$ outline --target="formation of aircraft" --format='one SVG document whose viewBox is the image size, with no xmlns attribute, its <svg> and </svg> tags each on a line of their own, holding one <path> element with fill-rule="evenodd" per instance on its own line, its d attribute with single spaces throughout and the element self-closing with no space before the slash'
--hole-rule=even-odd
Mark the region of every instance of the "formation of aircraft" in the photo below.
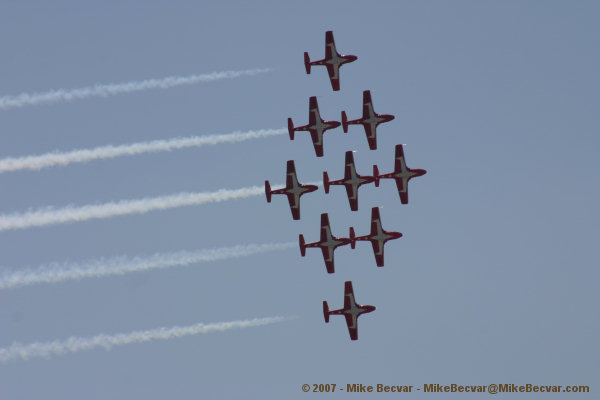
<svg viewBox="0 0 600 400">
<path fill-rule="evenodd" d="M 341 185 L 345 187 L 347 194 L 351 210 L 356 212 L 358 209 L 358 189 L 361 185 L 373 182 L 375 182 L 375 176 L 367 176 L 357 175 L 353 155 L 353 151 L 347 151 L 345 155 L 345 161 L 344 178 L 338 180 L 330 181 L 327 172 L 323 172 L 323 181 L 325 193 L 329 193 L 329 189 L 331 185 Z M 377 172 L 375 165 L 374 167 L 374 172 Z"/>
<path fill-rule="evenodd" d="M 351 281 L 345 281 L 344 298 L 344 307 L 340 309 L 330 311 L 328 305 L 327 301 L 323 301 L 323 311 L 325 322 L 328 323 L 330 315 L 344 315 L 350 336 L 351 340 L 358 340 L 358 327 L 357 322 L 360 315 L 374 311 L 377 307 L 369 305 L 361 305 L 356 303 L 353 290 L 352 283 Z"/>
<path fill-rule="evenodd" d="M 348 126 L 353 124 L 358 125 L 363 125 L 370 149 L 373 150 L 377 149 L 377 144 L 376 129 L 379 124 L 391 121 L 395 118 L 393 115 L 387 114 L 377 114 L 374 110 L 370 90 L 365 90 L 363 93 L 363 114 L 362 118 L 352 120 L 348 120 L 345 110 L 341 115 L 342 121 L 342 125 L 344 133 L 348 133 Z"/>
<path fill-rule="evenodd" d="M 321 250 L 327 273 L 332 275 L 335 271 L 334 252 L 340 246 L 350 245 L 350 249 L 356 249 L 356 242 L 365 241 L 371 242 L 377 267 L 384 267 L 384 247 L 387 242 L 403 237 L 403 233 L 383 230 L 379 207 L 372 207 L 370 232 L 365 235 L 357 236 L 353 227 L 349 227 L 349 237 L 337 237 L 332 234 L 328 214 L 321 213 L 320 237 L 318 241 L 307 243 L 303 235 L 299 233 L 299 244 L 301 256 L 305 257 L 307 248 L 317 248 Z M 323 135 L 326 131 L 342 126 L 343 132 L 347 133 L 350 125 L 363 125 L 370 151 L 377 149 L 377 127 L 381 124 L 392 121 L 395 117 L 390 114 L 375 113 L 370 89 L 363 93 L 363 112 L 361 118 L 349 120 L 345 111 L 341 111 L 341 121 L 326 121 L 321 118 L 316 96 L 309 97 L 309 121 L 307 125 L 295 127 L 292 119 L 288 118 L 288 131 L 290 140 L 294 140 L 296 131 L 309 131 L 317 157 L 324 157 Z M 354 160 L 353 151 L 345 151 L 344 178 L 330 181 L 327 171 L 323 171 L 323 184 L 326 195 L 332 186 L 339 185 L 345 187 L 351 210 L 358 211 L 358 190 L 361 185 L 372 183 L 378 188 L 382 179 L 394 179 L 396 183 L 402 205 L 408 203 L 408 182 L 413 178 L 424 175 L 426 171 L 422 169 L 411 169 L 406 166 L 403 145 L 398 143 L 395 148 L 395 163 L 393 172 L 380 174 L 377 165 L 373 165 L 373 172 L 371 176 L 357 174 Z M 332 31 L 327 31 L 325 39 L 325 58 L 321 60 L 311 61 L 307 52 L 304 53 L 304 63 L 307 74 L 311 74 L 311 66 L 320 65 L 326 66 L 333 90 L 340 91 L 339 69 L 343 65 L 354 61 L 358 58 L 353 55 L 342 55 L 337 52 Z M 303 185 L 298 182 L 294 161 L 290 159 L 287 163 L 286 186 L 272 191 L 269 181 L 265 180 L 265 191 L 267 202 L 271 202 L 272 194 L 285 194 L 288 198 L 293 220 L 300 220 L 300 196 L 317 190 L 317 186 L 307 184 Z M 323 315 L 327 324 L 331 315 L 344 315 L 351 340 L 358 340 L 358 329 L 357 322 L 360 315 L 374 311 L 376 307 L 369 305 L 361 305 L 356 303 L 351 281 L 345 281 L 344 308 L 330 311 L 327 301 L 323 301 Z"/>
<path fill-rule="evenodd" d="M 323 134 L 328 130 L 336 128 L 340 126 L 340 122 L 334 121 L 325 121 L 321 118 L 317 100 L 315 95 L 309 98 L 309 124 L 295 128 L 291 118 L 288 118 L 288 129 L 290 140 L 294 140 L 294 133 L 297 131 L 306 131 L 310 132 L 315 151 L 317 157 L 323 157 Z"/>
<path fill-rule="evenodd" d="M 337 52 L 332 31 L 326 31 L 325 48 L 325 58 L 321 60 L 311 62 L 308 52 L 304 52 L 304 63 L 307 75 L 311 73 L 311 66 L 316 65 L 325 65 L 330 79 L 331 85 L 334 91 L 340 91 L 340 85 L 339 70 L 342 65 L 355 61 L 358 57 L 351 55 L 341 55 Z"/>
<path fill-rule="evenodd" d="M 295 165 L 293 160 L 288 160 L 287 163 L 286 182 L 286 186 L 280 189 L 272 190 L 268 180 L 265 181 L 265 191 L 267 200 L 270 204 L 272 194 L 282 194 L 287 195 L 293 219 L 298 221 L 300 218 L 300 197 L 304 194 L 318 190 L 318 186 L 309 184 L 303 185 L 298 182 L 296 172 Z"/>
</svg>

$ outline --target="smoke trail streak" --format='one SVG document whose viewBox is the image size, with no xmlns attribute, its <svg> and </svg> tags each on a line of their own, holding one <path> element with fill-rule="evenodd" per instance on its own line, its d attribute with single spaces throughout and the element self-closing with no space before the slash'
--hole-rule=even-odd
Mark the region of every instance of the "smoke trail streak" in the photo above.
<svg viewBox="0 0 600 400">
<path fill-rule="evenodd" d="M 102 347 L 108 350 L 115 346 L 121 346 L 134 343 L 141 343 L 156 340 L 163 340 L 177 338 L 185 336 L 253 327 L 272 324 L 291 319 L 283 317 L 267 317 L 262 318 L 205 324 L 201 323 L 188 326 L 163 327 L 144 331 L 137 331 L 112 335 L 101 334 L 91 337 L 71 337 L 64 341 L 42 342 L 36 342 L 25 345 L 14 343 L 10 346 L 5 348 L 0 348 L 0 362 L 4 363 L 19 358 L 25 360 L 36 357 L 48 358 L 53 355 L 60 355 Z"/>
<path fill-rule="evenodd" d="M 48 208 L 22 213 L 0 214 L 0 231 L 20 229 L 72 222 L 80 222 L 92 219 L 107 218 L 130 214 L 140 214 L 156 210 L 162 210 L 192 205 L 198 205 L 235 199 L 241 199 L 264 194 L 264 187 L 254 186 L 234 190 L 223 189 L 213 192 L 186 193 L 134 200 L 125 200 L 95 205 L 87 205 L 79 207 L 69 206 L 59 209 Z"/>
<path fill-rule="evenodd" d="M 14 96 L 4 96 L 0 97 L 0 110 L 6 110 L 12 108 L 64 101 L 69 101 L 94 97 L 107 97 L 111 95 L 154 89 L 165 89 L 178 86 L 195 84 L 214 81 L 216 80 L 237 78 L 243 76 L 251 76 L 270 71 L 272 69 L 264 68 L 247 70 L 216 72 L 207 74 L 186 76 L 174 76 L 163 78 L 112 84 L 100 84 L 92 86 L 74 89 L 61 89 L 32 94 L 24 93 Z"/>
<path fill-rule="evenodd" d="M 159 253 L 146 257 L 139 256 L 132 258 L 123 256 L 106 259 L 93 260 L 80 264 L 65 264 L 53 263 L 33 269 L 19 270 L 11 272 L 5 272 L 0 278 L 0 289 L 8 289 L 43 283 L 57 283 L 69 280 L 77 280 L 87 278 L 96 278 L 114 275 L 121 275 L 132 272 L 145 271 L 156 269 L 162 269 L 228 259 L 237 258 L 268 252 L 288 249 L 298 245 L 294 242 L 286 243 L 252 244 L 193 251 L 184 251 L 169 253 Z"/>
<path fill-rule="evenodd" d="M 284 134 L 288 130 L 283 129 L 267 129 L 243 132 L 235 132 L 228 134 L 198 136 L 141 142 L 116 146 L 110 145 L 87 149 L 79 149 L 66 152 L 52 152 L 43 154 L 18 157 L 8 157 L 0 160 L 0 173 L 11 172 L 25 169 L 36 170 L 57 166 L 65 166 L 72 163 L 84 163 L 99 159 L 108 159 L 123 156 L 129 156 L 147 153 L 168 151 L 192 147 L 198 147 L 223 143 L 235 143 L 258 138 L 262 138 Z"/>
</svg>

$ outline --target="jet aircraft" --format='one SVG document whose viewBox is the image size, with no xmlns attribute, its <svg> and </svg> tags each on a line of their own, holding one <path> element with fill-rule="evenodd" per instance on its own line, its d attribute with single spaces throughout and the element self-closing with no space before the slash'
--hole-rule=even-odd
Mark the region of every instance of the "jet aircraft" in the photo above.
<svg viewBox="0 0 600 400">
<path fill-rule="evenodd" d="M 326 193 L 329 193 L 329 189 L 330 185 L 341 185 L 345 186 L 351 210 L 356 212 L 358 209 L 358 189 L 361 185 L 375 181 L 375 176 L 363 176 L 356 173 L 355 165 L 352 151 L 347 151 L 345 155 L 345 165 L 344 178 L 339 180 L 330 181 L 327 172 L 323 172 L 323 177 L 324 189 Z M 374 167 L 374 173 L 376 170 L 374 165 Z"/>
<path fill-rule="evenodd" d="M 290 140 L 294 140 L 294 131 L 306 131 L 310 132 L 312 140 L 317 157 L 323 157 L 323 135 L 327 130 L 336 128 L 340 126 L 340 122 L 334 121 L 323 121 L 320 115 L 317 100 L 315 96 L 309 98 L 309 124 L 295 128 L 291 118 L 288 118 L 288 129 Z"/>
<path fill-rule="evenodd" d="M 321 248 L 326 268 L 328 273 L 335 273 L 334 264 L 334 252 L 337 247 L 350 244 L 350 238 L 339 238 L 332 235 L 327 212 L 320 215 L 321 217 L 320 241 L 310 243 L 306 243 L 302 234 L 299 235 L 299 244 L 302 258 L 305 256 L 306 248 L 309 247 Z"/>
<path fill-rule="evenodd" d="M 339 74 L 339 70 L 342 65 L 348 63 L 355 61 L 358 57 L 351 55 L 341 55 L 337 52 L 332 31 L 326 31 L 325 58 L 321 60 L 311 62 L 307 51 L 304 54 L 304 63 L 307 75 L 311 73 L 311 66 L 316 65 L 324 65 L 326 66 L 333 90 L 338 92 L 340 89 Z"/>
<path fill-rule="evenodd" d="M 367 235 L 355 237 L 354 228 L 350 228 L 350 232 L 351 248 L 354 249 L 357 241 L 370 241 L 372 245 L 376 261 L 378 267 L 384 267 L 384 246 L 387 241 L 399 238 L 403 236 L 401 232 L 390 232 L 383 229 L 381 222 L 379 208 L 377 207 L 372 207 L 371 228 L 371 233 Z"/>
<path fill-rule="evenodd" d="M 393 172 L 380 175 L 376 166 L 374 166 L 375 186 L 379 188 L 380 179 L 395 179 L 402 205 L 408 203 L 408 182 L 413 178 L 426 174 L 426 170 L 422 169 L 411 169 L 406 166 L 402 143 L 395 146 L 395 167 Z"/>
<path fill-rule="evenodd" d="M 391 121 L 395 118 L 393 115 L 385 114 L 376 114 L 374 111 L 370 90 L 363 91 L 363 114 L 362 118 L 352 120 L 348 120 L 345 110 L 341 112 L 343 132 L 348 133 L 348 125 L 352 124 L 363 125 L 370 149 L 373 150 L 377 149 L 377 144 L 376 129 L 379 124 Z"/>
<path fill-rule="evenodd" d="M 328 323 L 330 315 L 344 315 L 350 336 L 351 340 L 358 340 L 358 332 L 357 321 L 359 316 L 364 313 L 369 313 L 375 310 L 376 306 L 356 304 L 353 289 L 351 281 L 345 281 L 344 302 L 344 308 L 330 311 L 328 305 L 327 301 L 323 301 L 323 311 L 325 322 Z"/>
<path fill-rule="evenodd" d="M 300 219 L 300 198 L 303 194 L 312 192 L 317 190 L 319 186 L 311 185 L 303 185 L 298 182 L 296 172 L 295 165 L 293 160 L 287 160 L 286 186 L 284 188 L 272 190 L 268 180 L 265 181 L 265 192 L 267 200 L 270 204 L 272 194 L 283 194 L 287 195 L 294 221 Z"/>
</svg>

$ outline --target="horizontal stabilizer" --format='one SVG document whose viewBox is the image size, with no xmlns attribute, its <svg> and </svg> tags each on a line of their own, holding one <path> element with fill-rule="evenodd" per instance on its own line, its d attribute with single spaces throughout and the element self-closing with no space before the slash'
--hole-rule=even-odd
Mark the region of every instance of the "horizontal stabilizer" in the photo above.
<svg viewBox="0 0 600 400">
<path fill-rule="evenodd" d="M 325 193 L 327 194 L 329 193 L 330 183 L 327 172 L 325 170 L 323 173 L 323 182 Z"/>
<path fill-rule="evenodd" d="M 373 165 L 373 177 L 375 178 L 374 182 L 376 187 L 379 187 L 380 180 L 380 176 L 379 171 L 377 165 Z"/>
<path fill-rule="evenodd" d="M 265 183 L 265 192 L 268 204 L 269 203 L 271 202 L 272 191 L 271 190 L 270 184 L 268 180 L 266 180 Z"/>
<path fill-rule="evenodd" d="M 290 139 L 290 140 L 294 140 L 294 126 L 293 122 L 291 118 L 288 118 L 288 131 Z"/>
<path fill-rule="evenodd" d="M 303 258 L 305 255 L 306 249 L 305 240 L 302 234 L 300 234 L 299 237 L 299 243 L 301 255 Z"/>
<path fill-rule="evenodd" d="M 342 122 L 343 132 L 346 133 L 348 132 L 348 120 L 345 111 L 342 111 L 341 114 L 341 118 Z"/>
<path fill-rule="evenodd" d="M 311 73 L 311 67 L 310 60 L 308 52 L 304 52 L 304 63 L 307 75 Z"/>
<path fill-rule="evenodd" d="M 330 314 L 328 305 L 327 301 L 323 301 L 323 313 L 326 324 L 327 323 L 329 322 L 329 314 Z"/>
<path fill-rule="evenodd" d="M 353 227 L 350 227 L 349 230 L 349 235 L 350 239 L 351 249 L 355 249 L 356 241 L 356 237 L 355 232 Z"/>
</svg>

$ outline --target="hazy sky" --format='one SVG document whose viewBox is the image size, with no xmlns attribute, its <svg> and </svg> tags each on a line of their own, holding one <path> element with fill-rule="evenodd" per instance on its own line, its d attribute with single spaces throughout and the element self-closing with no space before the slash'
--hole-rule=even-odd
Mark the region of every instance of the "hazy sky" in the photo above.
<svg viewBox="0 0 600 400">
<path fill-rule="evenodd" d="M 346 235 L 352 225 L 360 235 L 368 232 L 371 207 L 380 206 L 384 228 L 405 234 L 386 246 L 385 268 L 377 268 L 368 242 L 336 250 L 336 274 L 327 275 L 320 252 L 310 249 L 302 259 L 297 247 L 188 266 L 0 290 L 0 347 L 81 337 L 278 316 L 298 318 L 267 325 L 42 358 L 0 362 L 0 397 L 8 399 L 166 399 L 309 398 L 300 385 L 319 383 L 389 385 L 528 383 L 539 385 L 589 385 L 592 392 L 559 398 L 596 398 L 599 388 L 598 202 L 599 100 L 598 3 L 590 1 L 319 2 L 236 1 L 228 2 L 76 2 L 51 2 L 6 2 L 0 6 L 0 96 L 235 70 L 273 68 L 271 72 L 198 84 L 0 110 L 0 159 L 108 145 L 283 127 L 290 116 L 298 125 L 308 122 L 308 97 L 317 95 L 323 118 L 339 120 L 341 109 L 356 119 L 362 111 L 362 91 L 370 88 L 376 112 L 394 114 L 397 119 L 378 128 L 378 150 L 370 151 L 362 128 L 352 126 L 347 135 L 339 128 L 325 135 L 325 158 L 316 158 L 308 135 L 297 133 L 295 142 L 283 134 L 236 143 L 125 157 L 33 171 L 0 173 L 0 216 L 48 207 L 80 206 L 190 192 L 208 192 L 284 182 L 286 160 L 295 159 L 300 181 L 318 181 L 326 169 L 333 180 L 342 177 L 345 150 L 354 150 L 358 173 L 368 174 L 375 163 L 383 173 L 392 169 L 395 144 L 404 143 L 408 166 L 429 171 L 410 183 L 410 204 L 402 205 L 392 181 L 360 187 L 358 212 L 350 212 L 345 191 L 335 186 L 327 196 L 322 189 L 302 197 L 302 220 L 293 222 L 286 199 L 276 195 L 268 205 L 263 195 L 149 213 L 0 232 L 0 274 L 55 263 L 110 263 L 115 256 L 133 257 L 240 245 L 295 243 L 300 232 L 311 242 L 319 237 L 319 214 L 328 211 L 334 235 Z M 360 57 L 341 69 L 341 91 L 333 92 L 322 66 L 306 76 L 301 55 L 307 50 L 313 60 L 324 57 L 324 31 L 333 29 L 338 51 Z M 378 307 L 359 319 L 359 340 L 351 343 L 343 318 L 335 316 L 325 325 L 320 302 L 341 308 L 345 280 L 352 280 L 357 302 Z M 489 399 L 489 395 L 415 393 L 404 398 Z M 509 398 L 556 398 L 532 393 L 504 395 Z"/>
</svg>

